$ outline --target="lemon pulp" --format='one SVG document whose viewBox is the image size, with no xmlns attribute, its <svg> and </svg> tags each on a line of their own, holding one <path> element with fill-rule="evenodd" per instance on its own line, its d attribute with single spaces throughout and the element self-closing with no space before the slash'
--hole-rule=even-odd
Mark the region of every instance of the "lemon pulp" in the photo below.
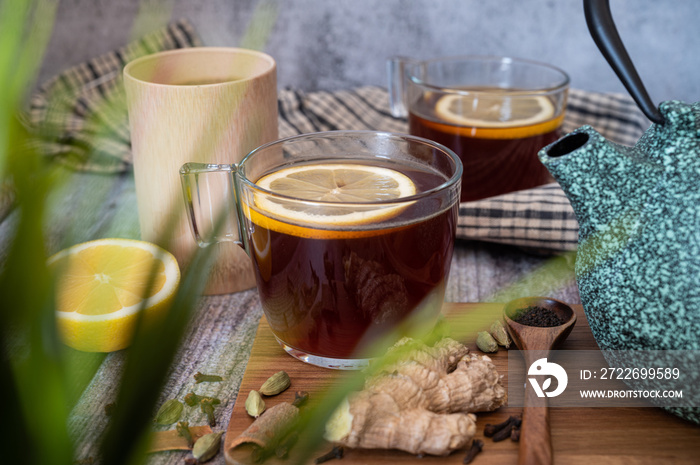
<svg viewBox="0 0 700 465">
<path fill-rule="evenodd" d="M 545 96 L 540 95 L 530 96 L 509 95 L 505 92 L 496 95 L 479 93 L 467 94 L 451 94 L 442 96 L 435 105 L 435 112 L 442 120 L 458 125 L 483 128 L 504 128 L 534 125 L 554 118 L 555 108 L 551 100 Z"/>
<path fill-rule="evenodd" d="M 179 282 L 180 274 L 176 259 L 168 252 L 151 243 L 124 239 L 102 239 L 76 245 L 60 252 L 50 258 L 48 262 L 49 267 L 57 274 L 56 291 L 57 322 L 60 335 L 66 344 L 79 350 L 95 352 L 109 352 L 125 348 L 131 340 L 139 311 L 144 310 L 144 317 L 148 319 L 160 314 L 168 307 L 173 298 Z"/>
<path fill-rule="evenodd" d="M 255 206 L 272 217 L 315 227 L 339 225 L 360 225 L 387 219 L 397 215 L 412 202 L 390 202 L 416 194 L 416 186 L 410 178 L 401 172 L 388 168 L 362 164 L 338 163 L 318 163 L 283 168 L 260 178 L 255 184 L 261 188 L 282 195 L 295 198 L 295 200 L 279 198 L 260 193 L 255 196 Z"/>
</svg>

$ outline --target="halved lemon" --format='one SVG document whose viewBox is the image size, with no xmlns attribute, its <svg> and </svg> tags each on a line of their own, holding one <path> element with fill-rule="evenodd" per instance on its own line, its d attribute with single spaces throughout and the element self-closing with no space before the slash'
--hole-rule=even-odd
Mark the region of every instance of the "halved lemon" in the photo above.
<svg viewBox="0 0 700 465">
<path fill-rule="evenodd" d="M 303 201 L 288 201 L 260 194 L 255 199 L 256 206 L 272 217 L 314 227 L 360 225 L 391 218 L 399 213 L 411 203 L 383 204 L 372 205 L 371 202 L 385 202 L 416 195 L 416 186 L 409 177 L 398 171 L 388 168 L 370 165 L 358 164 L 323 163 L 295 166 L 281 169 L 263 177 L 256 182 L 259 187 L 280 194 L 296 198 Z M 305 204 L 303 200 L 312 201 Z M 322 205 L 312 202 L 323 202 Z"/>
<path fill-rule="evenodd" d="M 435 111 L 438 117 L 444 121 L 455 125 L 481 129 L 523 128 L 520 132 L 526 132 L 536 134 L 547 132 L 547 128 L 539 126 L 552 126 L 551 130 L 555 129 L 560 123 L 559 118 L 555 118 L 555 107 L 551 100 L 544 96 L 510 96 L 505 92 L 495 95 L 478 93 L 468 94 L 451 94 L 442 96 L 435 105 Z M 522 137 L 528 134 L 512 134 L 508 137 Z"/>
<path fill-rule="evenodd" d="M 109 352 L 123 349 L 129 345 L 134 333 L 139 311 L 143 310 L 144 322 L 149 323 L 163 316 L 171 303 L 179 284 L 180 272 L 175 256 L 149 242 L 124 239 L 101 239 L 75 245 L 56 254 L 49 258 L 48 265 L 57 275 L 56 290 L 57 324 L 60 335 L 65 344 L 78 350 L 90 352 Z"/>
</svg>

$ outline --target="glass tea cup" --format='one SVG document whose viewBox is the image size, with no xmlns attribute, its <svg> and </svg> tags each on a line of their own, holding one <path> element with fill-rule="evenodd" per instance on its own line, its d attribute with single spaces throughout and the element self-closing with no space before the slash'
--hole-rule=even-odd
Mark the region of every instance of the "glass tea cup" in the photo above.
<svg viewBox="0 0 700 465">
<path fill-rule="evenodd" d="M 456 152 L 464 164 L 461 194 L 461 201 L 471 201 L 529 188 L 552 182 L 552 178 L 536 156 L 539 149 L 558 139 L 567 101 L 569 78 L 564 71 L 543 63 L 512 58 L 487 56 L 461 56 L 419 61 L 396 57 L 389 61 L 389 89 L 392 114 L 398 117 L 408 117 L 410 133 L 443 144 Z"/>
<path fill-rule="evenodd" d="M 450 268 L 457 218 L 462 164 L 454 152 L 434 142 L 412 136 L 369 131 L 335 131 L 290 137 L 256 148 L 238 164 L 185 164 L 180 170 L 187 210 L 197 242 L 201 245 L 230 240 L 242 245 L 252 260 L 261 304 L 270 328 L 286 352 L 303 361 L 328 368 L 353 369 L 364 367 L 375 353 L 371 350 L 384 335 L 400 336 L 404 332 L 431 328 L 440 312 Z M 221 221 L 211 212 L 223 212 Z"/>
</svg>

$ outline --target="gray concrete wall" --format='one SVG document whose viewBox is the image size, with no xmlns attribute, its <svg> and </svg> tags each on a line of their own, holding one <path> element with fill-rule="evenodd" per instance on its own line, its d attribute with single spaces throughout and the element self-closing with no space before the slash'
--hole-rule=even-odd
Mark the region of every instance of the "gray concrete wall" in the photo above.
<svg viewBox="0 0 700 465">
<path fill-rule="evenodd" d="M 290 86 L 306 90 L 335 89 L 366 84 L 386 85 L 385 59 L 396 54 L 421 58 L 465 54 L 488 54 L 507 55 L 549 62 L 566 70 L 571 75 L 572 87 L 600 91 L 624 92 L 623 88 L 594 45 L 586 27 L 580 0 L 278 0 L 265 0 L 277 4 L 277 17 L 266 44 L 262 48 L 278 60 L 280 88 Z M 135 22 L 138 11 L 147 9 L 136 0 L 61 0 L 53 35 L 40 76 L 42 80 L 66 67 L 124 44 L 131 35 L 159 27 L 171 18 L 186 17 L 194 24 L 206 45 L 240 46 L 258 0 L 181 0 L 159 3 L 172 5 L 154 9 Z M 611 0 L 612 11 L 622 36 L 653 99 L 657 102 L 673 98 L 689 101 L 700 101 L 700 0 Z"/>
</svg>

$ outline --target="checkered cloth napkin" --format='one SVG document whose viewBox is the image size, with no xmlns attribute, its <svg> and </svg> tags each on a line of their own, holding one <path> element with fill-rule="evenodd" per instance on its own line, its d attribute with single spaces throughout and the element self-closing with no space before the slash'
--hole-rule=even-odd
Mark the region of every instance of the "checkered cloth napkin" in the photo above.
<svg viewBox="0 0 700 465">
<path fill-rule="evenodd" d="M 69 69 L 47 82 L 31 99 L 27 122 L 41 137 L 43 151 L 49 156 L 78 170 L 108 173 L 122 172 L 131 168 L 130 140 L 121 70 L 128 61 L 143 55 L 163 50 L 202 45 L 196 33 L 186 21 L 181 20 L 132 44 Z M 555 183 L 539 187 L 460 205 L 457 235 L 460 239 L 485 241 L 514 245 L 542 252 L 559 252 L 576 249 L 578 235 L 578 224 L 568 201 L 560 187 Z M 279 136 L 284 137 L 302 133 L 343 129 L 367 129 L 403 133 L 407 132 L 407 120 L 391 117 L 387 91 L 381 87 L 365 86 L 348 90 L 308 92 L 290 89 L 279 90 Z M 648 126 L 648 122 L 630 98 L 622 95 L 594 93 L 571 88 L 563 130 L 567 132 L 588 123 L 611 141 L 632 146 Z"/>
</svg>

